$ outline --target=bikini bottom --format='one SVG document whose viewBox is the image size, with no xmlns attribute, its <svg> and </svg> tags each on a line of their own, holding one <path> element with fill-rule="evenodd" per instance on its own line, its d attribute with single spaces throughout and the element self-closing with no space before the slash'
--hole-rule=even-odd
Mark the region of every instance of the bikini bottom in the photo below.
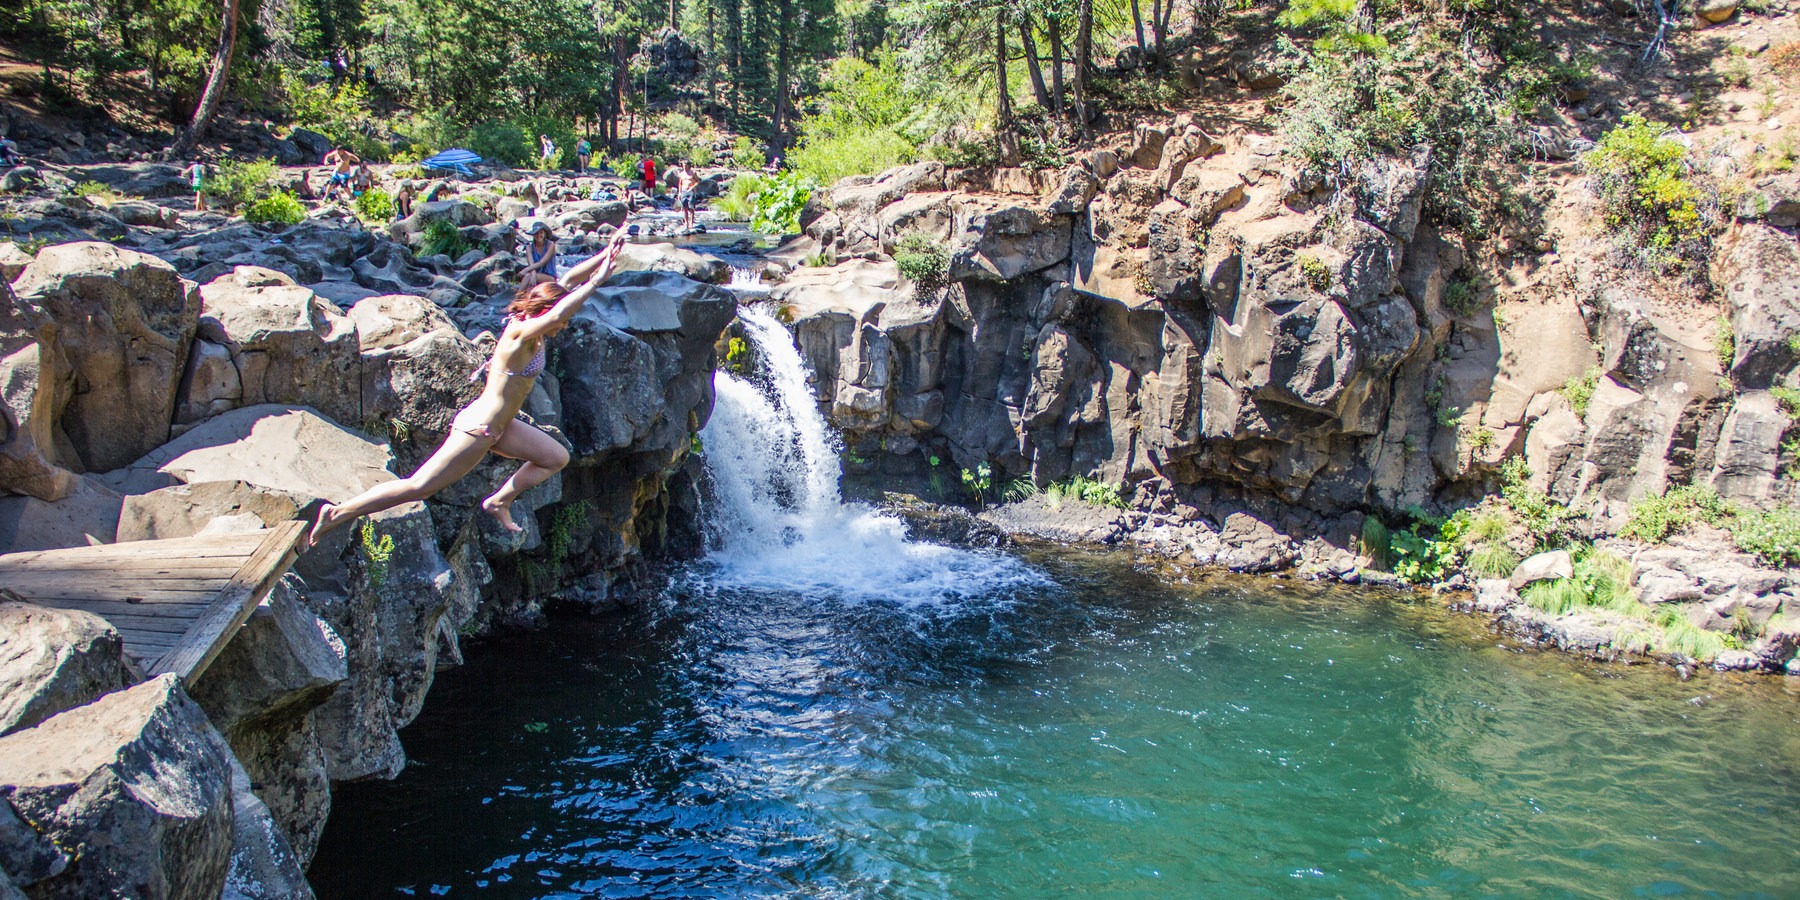
<svg viewBox="0 0 1800 900">
<path fill-rule="evenodd" d="M 484 420 L 485 416 L 477 414 L 475 407 L 471 406 L 460 411 L 452 420 L 451 429 L 491 443 L 497 443 L 505 434 L 510 422 L 501 424 L 498 428 L 493 428 Z M 514 421 L 523 421 L 529 423 L 522 413 L 514 417 Z"/>
</svg>

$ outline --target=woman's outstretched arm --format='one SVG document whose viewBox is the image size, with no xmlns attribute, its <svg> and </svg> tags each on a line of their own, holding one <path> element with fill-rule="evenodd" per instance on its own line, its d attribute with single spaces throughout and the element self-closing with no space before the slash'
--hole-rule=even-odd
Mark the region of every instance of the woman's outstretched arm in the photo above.
<svg viewBox="0 0 1800 900">
<path fill-rule="evenodd" d="M 571 319 L 591 295 L 615 270 L 618 253 L 625 242 L 625 234 L 622 230 L 608 246 L 578 269 L 585 269 L 589 274 L 585 281 L 565 295 L 557 304 L 544 314 L 527 320 L 519 325 L 519 335 L 528 340 L 540 337 L 555 326 L 564 325 Z"/>
<path fill-rule="evenodd" d="M 558 282 L 564 287 L 571 290 L 590 280 L 590 274 L 603 264 L 614 260 L 619 249 L 625 242 L 628 235 L 625 229 L 621 228 L 615 234 L 610 244 L 600 252 L 573 267 L 558 278 Z M 607 271 L 609 275 L 612 269 L 610 266 Z M 603 281 L 605 276 L 600 276 Z"/>
</svg>

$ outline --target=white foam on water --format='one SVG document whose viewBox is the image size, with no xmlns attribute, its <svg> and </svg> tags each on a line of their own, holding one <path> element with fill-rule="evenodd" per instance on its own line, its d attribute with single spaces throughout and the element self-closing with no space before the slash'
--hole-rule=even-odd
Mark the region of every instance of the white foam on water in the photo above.
<svg viewBox="0 0 1800 900">
<path fill-rule="evenodd" d="M 701 435 L 714 496 L 709 508 L 709 568 L 704 580 L 713 586 L 787 591 L 861 601 L 884 600 L 911 605 L 993 595 L 1046 582 L 1046 576 L 1006 555 L 906 540 L 904 522 L 869 506 L 841 501 L 838 440 L 819 411 L 803 360 L 784 326 L 764 312 L 746 307 L 739 312 L 747 338 L 754 347 L 757 371 L 746 379 L 720 369 L 715 375 L 716 407 Z"/>
</svg>

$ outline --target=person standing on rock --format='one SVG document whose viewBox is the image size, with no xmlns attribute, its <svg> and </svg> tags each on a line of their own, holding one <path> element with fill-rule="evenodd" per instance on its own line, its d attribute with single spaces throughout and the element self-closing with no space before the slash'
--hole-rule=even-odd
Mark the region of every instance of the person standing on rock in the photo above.
<svg viewBox="0 0 1800 900">
<path fill-rule="evenodd" d="M 520 272 L 520 288 L 529 288 L 539 284 L 548 283 L 556 281 L 556 262 L 557 244 L 547 225 L 540 221 L 533 224 L 530 229 L 531 242 L 527 248 L 529 258 L 527 266 Z"/>
<path fill-rule="evenodd" d="M 641 159 L 640 170 L 642 178 L 642 188 L 647 197 L 654 200 L 657 177 L 655 162 L 651 156 L 646 155 Z"/>
<path fill-rule="evenodd" d="M 335 167 L 325 191 L 325 200 L 332 200 L 349 191 L 352 169 L 361 163 L 360 158 L 346 148 L 339 146 L 323 158 L 323 164 Z"/>
<path fill-rule="evenodd" d="M 205 165 L 196 157 L 187 168 L 183 170 L 183 175 L 190 180 L 194 193 L 194 211 L 204 211 L 205 207 L 203 191 L 204 189 Z"/>
<path fill-rule="evenodd" d="M 576 170 L 578 174 L 585 173 L 590 162 L 592 150 L 591 143 L 584 137 L 576 146 L 576 159 L 577 165 Z"/>
<path fill-rule="evenodd" d="M 509 531 L 523 531 L 510 516 L 510 503 L 524 491 L 550 478 L 568 464 L 569 453 L 556 439 L 530 423 L 515 420 L 544 367 L 546 339 L 564 330 L 592 294 L 614 271 L 628 232 L 622 228 L 604 250 L 570 270 L 560 281 L 540 283 L 520 293 L 508 308 L 507 321 L 490 362 L 471 376 L 471 381 L 485 373 L 486 383 L 481 395 L 456 415 L 441 445 L 410 477 L 381 484 L 341 504 L 325 503 L 317 507 L 317 516 L 305 542 L 309 549 L 328 533 L 360 517 L 408 502 L 430 498 L 474 469 L 490 452 L 525 463 L 480 505 Z"/>
<path fill-rule="evenodd" d="M 539 138 L 540 142 L 541 152 L 542 168 L 548 170 L 552 168 L 552 162 L 556 153 L 556 147 L 552 140 L 546 135 L 540 134 Z"/>
<path fill-rule="evenodd" d="M 395 219 L 405 219 L 413 213 L 413 202 L 417 187 L 412 179 L 403 179 L 399 183 L 394 201 Z"/>
<path fill-rule="evenodd" d="M 691 160 L 683 159 L 676 171 L 674 181 L 677 194 L 677 204 L 682 216 L 684 231 L 691 233 L 695 230 L 697 195 L 699 179 Z"/>
</svg>

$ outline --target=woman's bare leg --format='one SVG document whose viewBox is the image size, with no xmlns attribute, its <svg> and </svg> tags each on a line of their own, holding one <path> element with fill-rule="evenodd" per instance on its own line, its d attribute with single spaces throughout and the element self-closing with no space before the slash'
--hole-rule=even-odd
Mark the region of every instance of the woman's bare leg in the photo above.
<svg viewBox="0 0 1800 900">
<path fill-rule="evenodd" d="M 568 452 L 551 436 L 539 429 L 523 422 L 516 422 L 509 426 L 499 442 L 494 445 L 493 451 L 500 455 L 526 462 L 491 495 L 482 501 L 483 509 L 500 521 L 507 530 L 516 532 L 524 530 L 515 523 L 510 514 L 510 503 L 526 490 L 543 482 L 566 466 L 569 460 Z"/>
<path fill-rule="evenodd" d="M 326 504 L 307 538 L 307 546 L 312 546 L 332 530 L 361 516 L 384 510 L 400 504 L 432 496 L 471 471 L 485 456 L 491 442 L 453 429 L 437 450 L 410 477 L 380 484 L 341 504 Z"/>
</svg>

